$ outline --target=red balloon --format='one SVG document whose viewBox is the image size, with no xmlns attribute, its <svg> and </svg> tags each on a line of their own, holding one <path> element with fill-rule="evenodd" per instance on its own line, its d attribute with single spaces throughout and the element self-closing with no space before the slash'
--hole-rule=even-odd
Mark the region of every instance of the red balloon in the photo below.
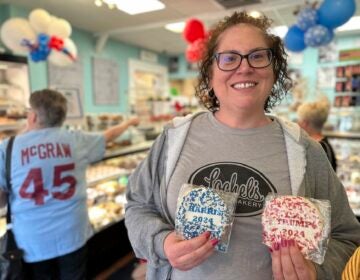
<svg viewBox="0 0 360 280">
<path fill-rule="evenodd" d="M 198 39 L 206 37 L 205 36 L 205 31 L 204 26 L 202 22 L 196 19 L 188 19 L 186 23 L 183 32 L 183 36 L 184 38 L 187 42 L 192 43 Z"/>
<path fill-rule="evenodd" d="M 185 54 L 187 61 L 192 63 L 197 62 L 202 58 L 204 50 L 205 50 L 206 43 L 206 39 L 204 38 L 200 38 L 188 45 L 187 49 Z"/>
</svg>

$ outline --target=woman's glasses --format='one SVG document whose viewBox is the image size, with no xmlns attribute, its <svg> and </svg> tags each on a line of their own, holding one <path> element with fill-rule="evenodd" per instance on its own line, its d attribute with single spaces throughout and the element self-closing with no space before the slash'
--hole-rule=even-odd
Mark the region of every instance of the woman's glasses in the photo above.
<svg viewBox="0 0 360 280">
<path fill-rule="evenodd" d="M 224 71 L 231 71 L 236 69 L 240 66 L 243 59 L 246 59 L 250 67 L 255 68 L 264 68 L 270 65 L 272 61 L 273 57 L 273 51 L 269 47 L 265 49 L 258 49 L 251 52 L 245 55 L 232 51 L 216 53 L 214 56 L 217 62 L 218 68 Z"/>
</svg>

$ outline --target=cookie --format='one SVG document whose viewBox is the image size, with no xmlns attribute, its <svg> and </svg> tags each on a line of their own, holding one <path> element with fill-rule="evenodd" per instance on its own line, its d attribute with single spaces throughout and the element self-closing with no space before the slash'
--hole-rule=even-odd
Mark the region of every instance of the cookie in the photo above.
<svg viewBox="0 0 360 280">
<path fill-rule="evenodd" d="M 230 222 L 231 222 L 231 214 L 226 204 L 219 194 L 209 188 L 202 187 L 200 188 L 195 188 L 182 197 L 178 206 L 175 220 L 176 230 L 186 239 L 190 239 L 196 237 L 204 232 L 208 231 L 211 232 L 211 239 L 221 240 L 226 233 Z M 219 242 L 216 249 L 220 251 L 226 251 L 228 245 Z"/>
<path fill-rule="evenodd" d="M 272 247 L 274 243 L 279 243 L 282 239 L 287 240 L 295 240 L 305 257 L 309 258 L 312 253 L 319 250 L 319 247 L 323 239 L 324 219 L 315 204 L 303 197 L 291 196 L 277 196 L 266 202 L 264 211 L 262 215 L 263 237 L 263 241 L 267 246 Z"/>
</svg>

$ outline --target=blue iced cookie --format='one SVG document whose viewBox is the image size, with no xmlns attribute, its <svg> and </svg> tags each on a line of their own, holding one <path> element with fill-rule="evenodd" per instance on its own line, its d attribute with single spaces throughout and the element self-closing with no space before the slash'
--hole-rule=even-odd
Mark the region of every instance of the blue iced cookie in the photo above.
<svg viewBox="0 0 360 280">
<path fill-rule="evenodd" d="M 209 188 L 202 187 L 193 189 L 182 198 L 177 210 L 175 223 L 177 232 L 181 233 L 185 239 L 190 239 L 196 237 L 206 231 L 211 232 L 211 238 L 220 240 L 216 248 L 217 250 L 225 252 L 228 245 L 221 242 L 231 220 L 231 216 L 226 204 L 219 194 Z"/>
</svg>

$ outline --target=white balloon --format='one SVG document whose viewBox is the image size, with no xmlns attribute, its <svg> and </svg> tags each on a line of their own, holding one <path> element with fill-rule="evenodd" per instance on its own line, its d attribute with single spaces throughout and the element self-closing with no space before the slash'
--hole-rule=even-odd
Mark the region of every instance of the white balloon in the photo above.
<svg viewBox="0 0 360 280">
<path fill-rule="evenodd" d="M 47 34 L 51 36 L 56 36 L 64 39 L 70 37 L 72 30 L 71 26 L 69 22 L 63 19 L 57 18 L 53 18 L 49 25 L 47 30 Z"/>
<path fill-rule="evenodd" d="M 30 24 L 34 30 L 38 33 L 46 33 L 47 30 L 50 22 L 51 20 L 51 16 L 46 10 L 42 9 L 34 9 L 29 15 L 29 20 Z"/>
<path fill-rule="evenodd" d="M 14 52 L 25 54 L 29 52 L 29 48 L 21 45 L 22 39 L 26 39 L 32 42 L 36 42 L 36 35 L 34 31 L 31 27 L 28 21 L 22 18 L 13 18 L 4 22 L 4 23 L 1 27 L 0 36 L 1 34 L 1 39 L 5 46 L 12 50 Z"/>
<path fill-rule="evenodd" d="M 52 63 L 59 66 L 66 66 L 72 64 L 74 61 L 66 54 L 60 51 L 53 49 L 48 57 L 48 60 Z M 69 38 L 65 38 L 64 41 L 64 48 L 66 48 L 73 57 L 76 58 L 77 56 L 77 48 L 73 41 Z"/>
</svg>

